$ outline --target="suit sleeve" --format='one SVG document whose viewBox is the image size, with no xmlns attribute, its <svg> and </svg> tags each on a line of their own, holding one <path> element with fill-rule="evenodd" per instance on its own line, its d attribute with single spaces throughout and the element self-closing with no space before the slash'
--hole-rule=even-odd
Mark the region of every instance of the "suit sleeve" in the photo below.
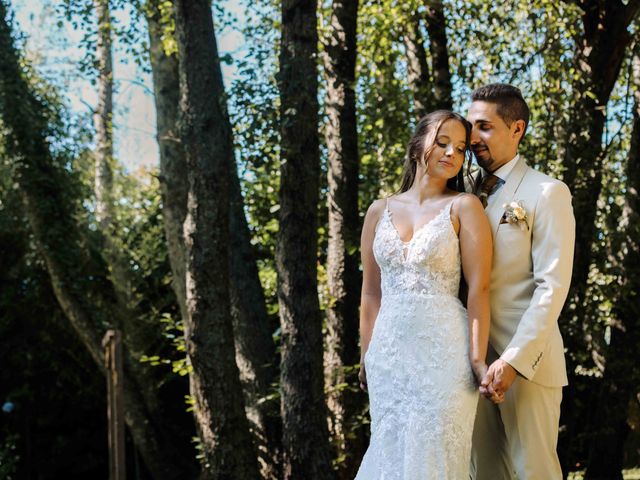
<svg viewBox="0 0 640 480">
<path fill-rule="evenodd" d="M 531 252 L 535 287 L 530 304 L 522 316 L 515 334 L 500 357 L 512 366 L 524 377 L 531 380 L 544 355 L 550 334 L 556 329 L 557 322 L 568 293 L 571 279 L 575 239 L 575 225 L 570 192 L 566 185 L 560 182 L 550 182 L 542 185 L 543 190 L 537 205 L 533 224 Z"/>
</svg>

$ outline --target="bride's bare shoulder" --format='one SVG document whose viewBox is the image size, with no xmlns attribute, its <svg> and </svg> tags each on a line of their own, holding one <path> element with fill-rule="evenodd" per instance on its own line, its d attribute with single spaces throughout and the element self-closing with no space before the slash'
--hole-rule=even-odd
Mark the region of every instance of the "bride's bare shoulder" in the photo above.
<svg viewBox="0 0 640 480">
<path fill-rule="evenodd" d="M 386 207 L 389 198 L 382 198 L 376 200 L 372 202 L 367 211 L 366 216 L 370 216 L 379 217 L 383 212 Z"/>
<path fill-rule="evenodd" d="M 365 215 L 364 223 L 363 228 L 366 228 L 368 226 L 375 226 L 378 222 L 382 215 L 386 207 L 388 199 L 386 198 L 382 198 L 374 201 L 369 207 Z"/>
<path fill-rule="evenodd" d="M 461 193 L 455 197 L 452 207 L 457 212 L 463 213 L 466 212 L 481 212 L 484 210 L 480 201 L 478 197 L 471 193 Z"/>
</svg>

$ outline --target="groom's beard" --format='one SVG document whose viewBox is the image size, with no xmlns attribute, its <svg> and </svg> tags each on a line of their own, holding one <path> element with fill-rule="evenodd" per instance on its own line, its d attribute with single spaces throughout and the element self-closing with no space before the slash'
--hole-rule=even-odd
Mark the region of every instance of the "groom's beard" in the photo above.
<svg viewBox="0 0 640 480">
<path fill-rule="evenodd" d="M 477 163 L 480 167 L 489 172 L 491 172 L 495 169 L 491 167 L 495 164 L 495 162 L 486 146 L 479 146 L 475 148 L 472 147 L 472 150 Z M 478 151 L 476 154 L 476 150 Z"/>
</svg>

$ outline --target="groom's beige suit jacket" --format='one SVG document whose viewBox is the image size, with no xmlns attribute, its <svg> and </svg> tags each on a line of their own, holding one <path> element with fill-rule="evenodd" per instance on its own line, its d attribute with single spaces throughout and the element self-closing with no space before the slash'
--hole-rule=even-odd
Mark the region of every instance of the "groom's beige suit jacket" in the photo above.
<svg viewBox="0 0 640 480">
<path fill-rule="evenodd" d="M 485 212 L 490 222 L 494 243 L 494 251 L 490 290 L 491 314 L 490 343 L 500 357 L 514 367 L 520 375 L 533 382 L 547 387 L 560 387 L 567 384 L 567 377 L 563 343 L 558 324 L 558 319 L 567 295 L 571 278 L 575 236 L 575 225 L 570 192 L 565 184 L 533 169 L 520 157 L 502 186 L 494 194 Z M 528 227 L 522 228 L 504 221 L 505 204 L 521 201 L 526 211 Z"/>
</svg>

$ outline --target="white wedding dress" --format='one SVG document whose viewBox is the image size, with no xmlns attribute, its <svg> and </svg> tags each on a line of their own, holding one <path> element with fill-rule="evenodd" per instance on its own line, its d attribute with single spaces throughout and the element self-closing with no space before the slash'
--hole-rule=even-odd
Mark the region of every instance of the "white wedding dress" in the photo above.
<svg viewBox="0 0 640 480">
<path fill-rule="evenodd" d="M 468 356 L 468 323 L 466 311 L 458 298 L 461 269 L 459 241 L 450 220 L 451 202 L 434 219 L 416 231 L 410 243 L 402 241 L 392 221 L 391 213 L 387 207 L 377 225 L 373 246 L 374 255 L 381 271 L 382 298 L 371 341 L 365 357 L 371 416 L 371 440 L 355 480 L 465 480 L 469 478 L 471 441 L 478 396 Z"/>
</svg>

